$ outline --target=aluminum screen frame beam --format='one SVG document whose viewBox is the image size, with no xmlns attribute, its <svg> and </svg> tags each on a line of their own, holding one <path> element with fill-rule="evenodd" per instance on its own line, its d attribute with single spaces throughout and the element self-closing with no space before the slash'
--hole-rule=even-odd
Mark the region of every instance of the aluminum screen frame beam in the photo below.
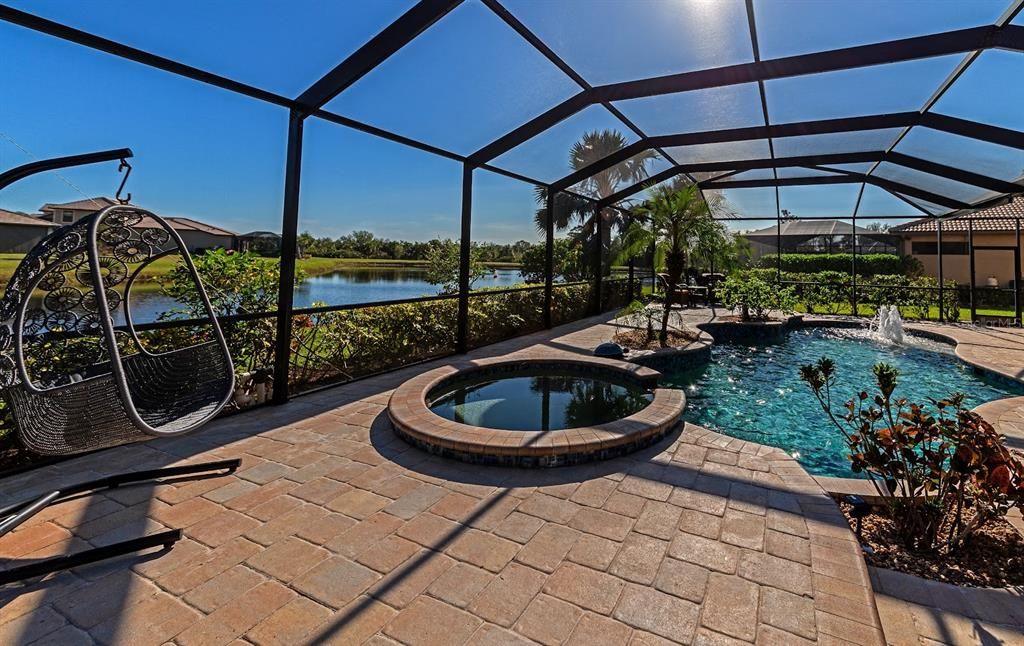
<svg viewBox="0 0 1024 646">
<path fill-rule="evenodd" d="M 299 108 L 311 112 L 320 108 L 371 71 L 461 4 L 464 0 L 419 0 L 416 4 L 299 95 L 295 100 Z"/>
<path fill-rule="evenodd" d="M 921 113 L 915 111 L 769 125 L 654 136 L 634 143 L 584 168 L 569 174 L 550 185 L 562 190 L 628 159 L 645 150 L 657 147 L 670 147 L 801 136 L 921 126 L 1012 148 L 1024 149 L 1024 132 L 1009 129 L 936 113 Z"/>
<path fill-rule="evenodd" d="M 812 74 L 850 69 L 969 52 L 982 49 L 1001 48 L 1024 52 L 1024 27 L 1012 25 L 1000 26 L 991 25 L 787 57 L 599 86 L 571 97 L 471 154 L 469 159 L 478 164 L 486 163 L 589 106 L 597 103 L 624 100 Z"/>
<path fill-rule="evenodd" d="M 704 182 L 702 187 L 719 189 L 775 186 L 777 182 L 785 186 L 866 182 L 893 192 L 899 192 L 935 203 L 951 209 L 961 209 L 978 207 L 951 198 L 889 180 L 848 171 L 833 170 L 843 178 L 839 180 L 829 177 L 792 178 L 784 180 L 738 180 L 731 182 Z M 652 186 L 687 172 L 705 172 L 717 170 L 746 170 L 771 167 L 773 163 L 782 166 L 818 166 L 824 163 L 846 163 L 837 161 L 826 162 L 814 161 L 826 158 L 837 158 L 836 154 L 825 156 L 793 158 L 778 158 L 774 160 L 753 160 L 734 162 L 714 162 L 681 166 L 667 169 L 643 181 L 621 190 L 597 202 L 595 209 L 604 208 L 618 203 Z M 880 153 L 854 153 L 841 158 L 851 158 L 860 161 L 872 161 L 869 157 Z M 1014 185 L 1019 187 L 1019 192 L 1024 192 L 1024 186 Z"/>
<path fill-rule="evenodd" d="M 953 209 L 962 209 L 971 208 L 970 204 L 928 191 L 883 178 L 851 172 L 834 176 L 818 176 L 802 178 L 769 179 L 761 180 L 739 180 L 716 182 L 704 185 L 708 189 L 723 190 L 733 188 L 743 188 L 838 184 L 865 183 L 876 185 L 891 192 L 896 192 L 926 200 L 933 203 Z"/>
</svg>

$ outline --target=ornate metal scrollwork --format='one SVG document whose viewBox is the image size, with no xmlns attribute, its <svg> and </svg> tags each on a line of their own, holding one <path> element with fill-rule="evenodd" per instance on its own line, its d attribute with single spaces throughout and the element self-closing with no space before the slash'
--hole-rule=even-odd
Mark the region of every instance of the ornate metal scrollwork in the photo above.
<svg viewBox="0 0 1024 646">
<path fill-rule="evenodd" d="M 83 297 L 82 292 L 73 287 L 64 286 L 50 292 L 43 298 L 43 303 L 48 310 L 55 312 L 67 312 L 79 305 L 82 301 Z"/>
<path fill-rule="evenodd" d="M 127 240 L 114 246 L 113 251 L 114 257 L 127 264 L 133 264 L 141 262 L 148 259 L 151 254 L 151 249 L 149 245 L 140 241 Z"/>
</svg>

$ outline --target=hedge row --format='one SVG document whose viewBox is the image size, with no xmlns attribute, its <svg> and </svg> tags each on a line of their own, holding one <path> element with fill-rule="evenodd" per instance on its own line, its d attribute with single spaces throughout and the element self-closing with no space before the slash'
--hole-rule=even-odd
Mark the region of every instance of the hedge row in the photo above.
<svg viewBox="0 0 1024 646">
<path fill-rule="evenodd" d="M 781 257 L 781 270 L 790 272 L 815 273 L 825 271 L 835 271 L 849 274 L 853 266 L 853 253 L 822 254 L 783 253 Z M 890 274 L 917 275 L 921 273 L 921 266 L 919 261 L 911 256 L 875 253 L 876 254 L 856 254 L 857 274 L 869 276 L 880 274 Z M 779 256 L 775 254 L 768 254 L 760 258 L 758 265 L 761 268 L 777 269 Z"/>
<path fill-rule="evenodd" d="M 906 316 L 923 319 L 929 318 L 930 308 L 939 306 L 938 280 L 928 276 L 909 277 L 901 274 L 878 274 L 871 276 L 857 275 L 856 301 L 862 305 L 869 305 L 876 308 L 881 305 L 898 305 Z M 854 296 L 851 274 L 842 272 L 828 271 L 811 273 L 789 272 L 784 271 L 781 276 L 783 283 L 790 283 L 796 290 L 798 302 L 809 312 L 839 314 L 851 309 Z M 960 291 L 955 281 L 945 280 L 942 296 L 946 318 L 958 318 L 960 309 Z M 770 284 L 778 284 L 778 273 L 775 269 L 745 269 L 737 274 L 742 279 L 758 279 Z"/>
</svg>

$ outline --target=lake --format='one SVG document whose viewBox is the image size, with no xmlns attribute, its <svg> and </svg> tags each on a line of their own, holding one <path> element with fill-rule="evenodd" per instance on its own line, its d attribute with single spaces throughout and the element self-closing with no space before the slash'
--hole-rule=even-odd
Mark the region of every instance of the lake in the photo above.
<svg viewBox="0 0 1024 646">
<path fill-rule="evenodd" d="M 337 305 L 412 298 L 438 294 L 438 286 L 432 285 L 425 280 L 426 270 L 419 267 L 354 267 L 330 273 L 309 277 L 295 289 L 294 308 L 312 307 L 314 303 Z M 142 292 L 132 292 L 132 311 L 135 322 L 140 323 L 156 321 L 162 313 L 178 308 L 177 303 L 156 291 Z M 495 287 L 510 287 L 523 281 L 518 269 L 498 269 L 474 283 L 474 288 Z"/>
</svg>

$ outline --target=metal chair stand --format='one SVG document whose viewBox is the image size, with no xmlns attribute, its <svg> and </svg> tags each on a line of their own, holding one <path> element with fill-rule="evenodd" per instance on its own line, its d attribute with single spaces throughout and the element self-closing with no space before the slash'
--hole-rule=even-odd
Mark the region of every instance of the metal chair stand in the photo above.
<svg viewBox="0 0 1024 646">
<path fill-rule="evenodd" d="M 0 538 L 49 506 L 85 495 L 89 495 L 105 490 L 151 482 L 164 484 L 175 481 L 221 477 L 234 473 L 241 464 L 240 458 L 220 461 L 124 473 L 76 484 L 0 509 Z M 0 571 L 0 585 L 32 578 L 59 571 L 160 546 L 168 551 L 182 536 L 180 529 L 174 529 L 101 547 L 39 561 Z"/>
</svg>

